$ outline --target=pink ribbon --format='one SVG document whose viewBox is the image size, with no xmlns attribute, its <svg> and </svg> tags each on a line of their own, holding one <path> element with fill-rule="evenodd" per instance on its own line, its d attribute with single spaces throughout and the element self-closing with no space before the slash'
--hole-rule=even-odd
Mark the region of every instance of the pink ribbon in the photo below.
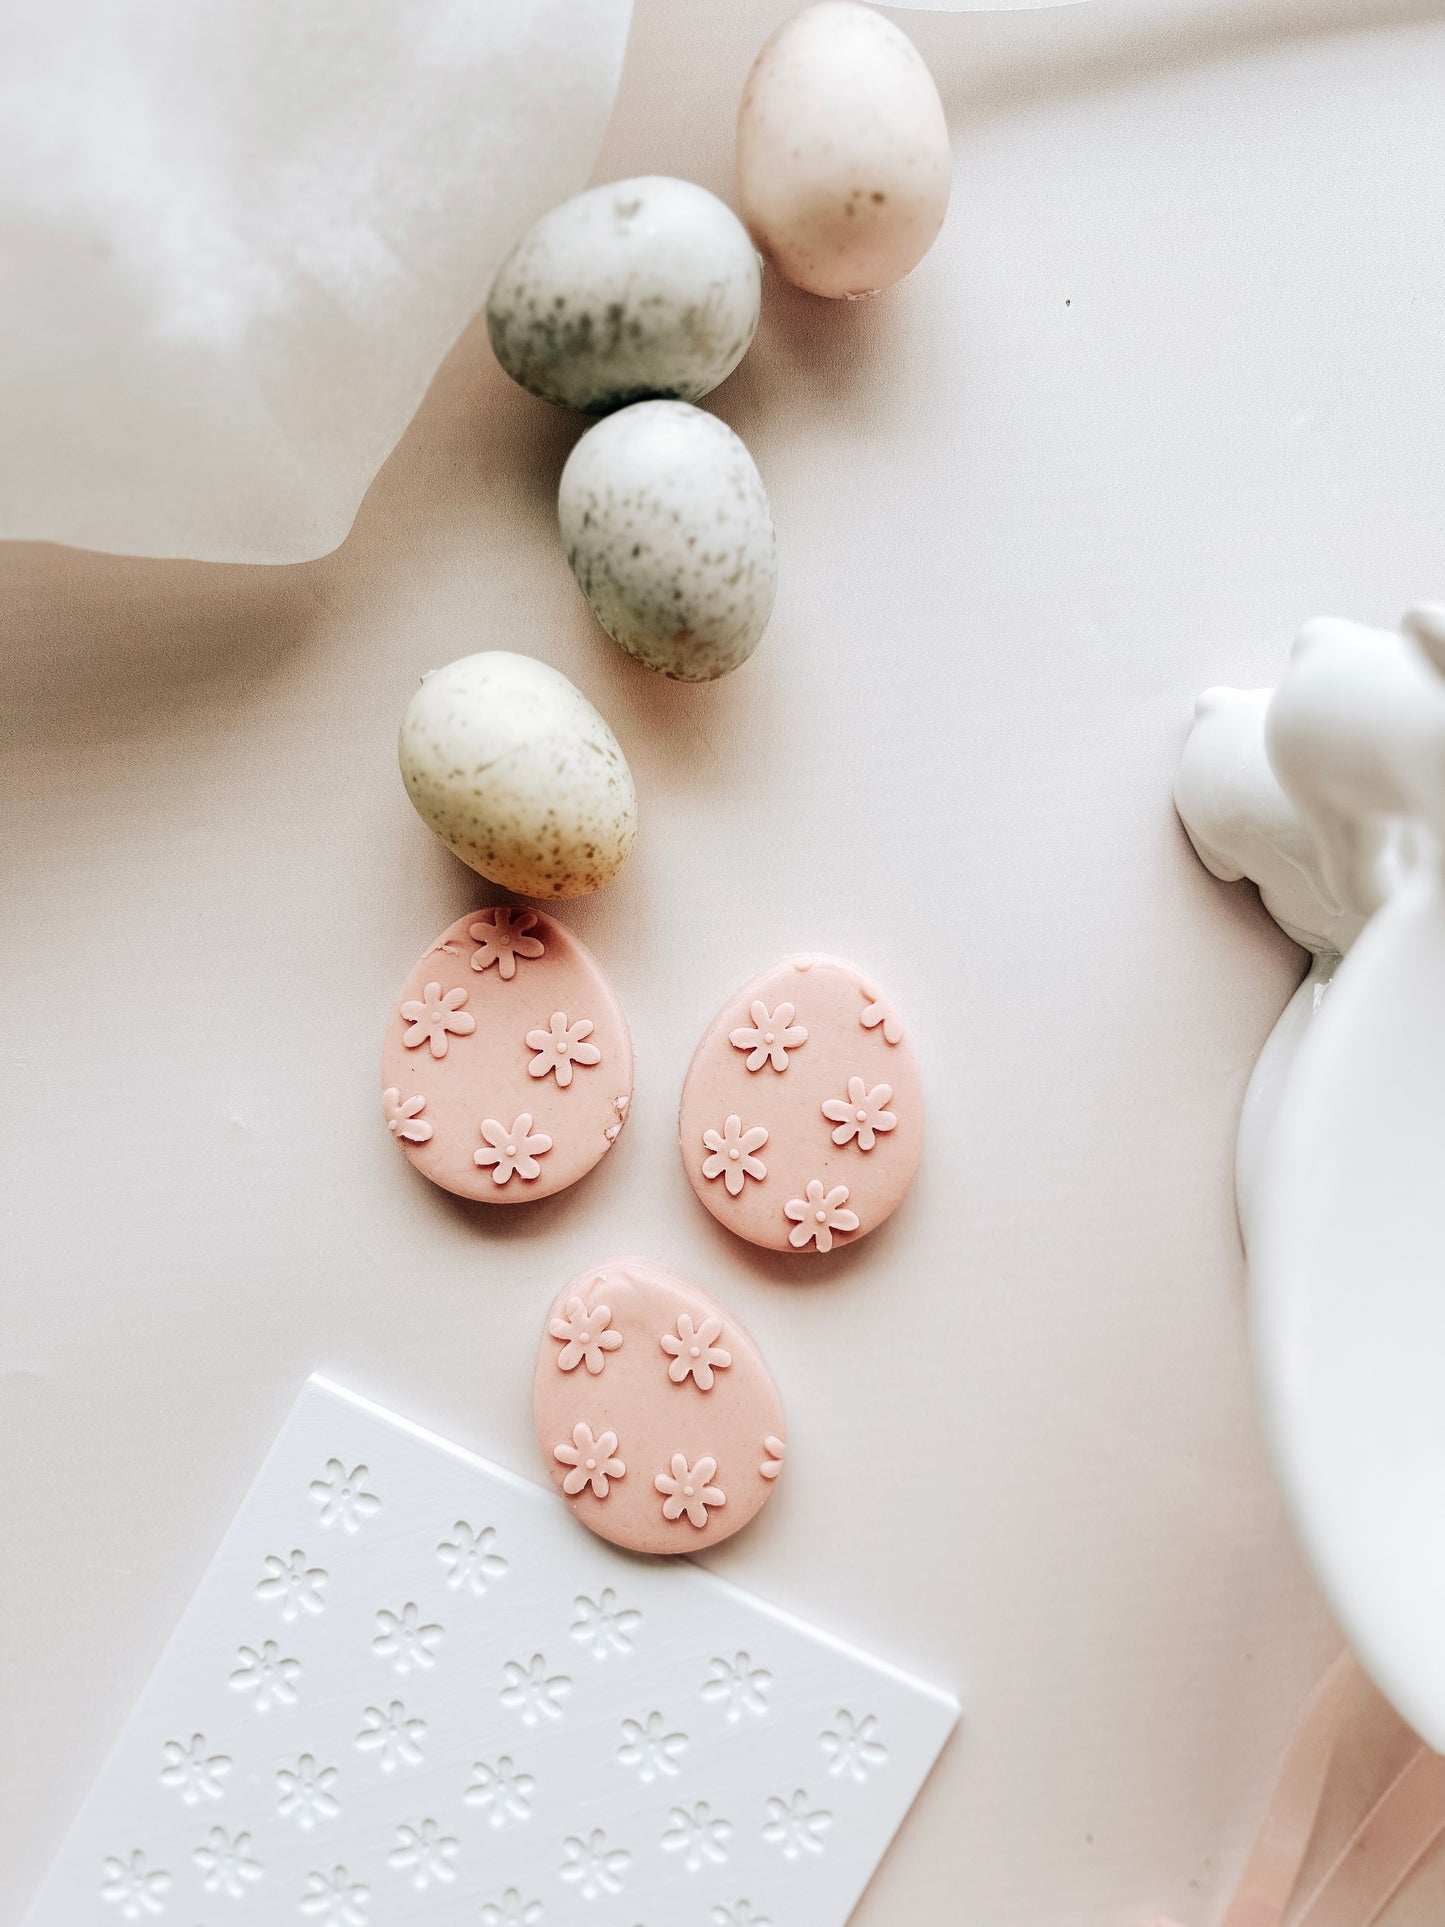
<svg viewBox="0 0 1445 1927">
<path fill-rule="evenodd" d="M 1220 1927 L 1282 1927 L 1296 1894 L 1305 1859 L 1314 1838 L 1330 1770 L 1353 1715 L 1366 1706 L 1374 1691 L 1348 1651 L 1335 1661 L 1308 1701 L 1288 1745 L 1276 1785 L 1246 1867 L 1221 1919 Z M 1445 1759 L 1419 1743 L 1407 1762 L 1348 1839 L 1293 1920 L 1293 1927 L 1370 1927 L 1445 1829 Z M 1142 1927 L 1176 1927 L 1158 1918 Z"/>
</svg>

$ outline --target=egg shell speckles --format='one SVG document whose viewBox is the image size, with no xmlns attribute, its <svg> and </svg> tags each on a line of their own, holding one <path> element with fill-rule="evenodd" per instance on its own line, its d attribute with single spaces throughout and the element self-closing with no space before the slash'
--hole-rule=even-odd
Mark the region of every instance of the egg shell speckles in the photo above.
<svg viewBox="0 0 1445 1927">
<path fill-rule="evenodd" d="M 561 924 L 539 912 L 515 904 L 471 912 L 450 926 L 413 967 L 389 1017 L 382 1055 L 383 1120 L 416 1170 L 446 1191 L 485 1203 L 518 1204 L 553 1195 L 587 1174 L 613 1147 L 630 1110 L 633 1082 L 632 1046 L 621 1005 L 596 960 Z M 476 1154 L 495 1160 L 479 1166 Z"/>
<path fill-rule="evenodd" d="M 730 997 L 705 1034 L 693 1057 L 682 1094 L 678 1131 L 684 1165 L 697 1196 L 719 1222 L 740 1236 L 767 1249 L 811 1256 L 854 1243 L 892 1215 L 915 1177 L 923 1140 L 923 1097 L 916 1057 L 896 1011 L 871 980 L 849 963 L 829 957 L 785 959 Z"/>
<path fill-rule="evenodd" d="M 752 235 L 768 259 L 794 284 L 826 298 L 862 298 L 895 283 L 923 258 L 943 225 L 951 190 L 952 158 L 947 122 L 935 83 L 921 56 L 896 24 L 853 0 L 824 0 L 788 21 L 763 47 L 747 81 L 738 114 L 737 155 L 740 205 Z"/>
<path fill-rule="evenodd" d="M 766 627 L 776 588 L 776 542 L 768 498 L 753 460 L 742 441 L 718 419 L 682 402 L 650 401 L 625 408 L 589 430 L 574 447 L 561 476 L 558 519 L 569 564 L 590 608 L 606 632 L 648 667 L 677 680 L 704 681 L 729 673 L 751 654 Z"/>
<path fill-rule="evenodd" d="M 630 1550 L 653 1554 L 696 1553 L 735 1534 L 755 1516 L 774 1490 L 785 1447 L 782 1400 L 761 1353 L 747 1331 L 704 1291 L 678 1274 L 648 1259 L 627 1258 L 587 1269 L 560 1291 L 547 1316 L 535 1374 L 534 1415 L 538 1442 L 550 1476 L 576 1518 L 601 1537 Z M 624 1474 L 588 1479 L 588 1460 L 625 1466 Z M 674 1456 L 706 1477 L 672 1479 Z M 604 1459 L 594 1445 L 611 1433 L 616 1441 Z M 723 1494 L 722 1502 L 697 1504 L 705 1488 Z M 658 1490 L 658 1476 L 678 1487 L 675 1496 Z M 684 1509 L 690 1502 L 704 1516 L 699 1524 Z M 586 1427 L 580 1452 L 575 1439 L 578 1426 Z"/>
<path fill-rule="evenodd" d="M 569 898 L 589 894 L 613 879 L 632 851 L 637 827 L 636 792 L 629 767 L 613 732 L 597 711 L 559 671 L 531 658 L 500 651 L 465 657 L 426 677 L 408 705 L 401 727 L 398 758 L 408 793 L 420 816 L 464 863 L 507 890 L 538 898 Z"/>
<path fill-rule="evenodd" d="M 558 206 L 535 223 L 500 266 L 487 301 L 488 332 L 499 363 L 518 384 L 552 402 L 602 414 L 642 398 L 669 397 L 695 401 L 725 380 L 747 351 L 757 327 L 761 300 L 761 263 L 743 225 L 725 204 L 696 184 L 668 177 L 645 176 L 595 187 Z"/>
</svg>

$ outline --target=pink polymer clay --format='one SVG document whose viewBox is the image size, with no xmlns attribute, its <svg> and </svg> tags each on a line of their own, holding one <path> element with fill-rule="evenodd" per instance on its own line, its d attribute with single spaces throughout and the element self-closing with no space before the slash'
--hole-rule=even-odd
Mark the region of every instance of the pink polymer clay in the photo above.
<svg viewBox="0 0 1445 1927">
<path fill-rule="evenodd" d="M 572 1512 L 596 1534 L 626 1549 L 652 1554 L 693 1553 L 733 1535 L 753 1518 L 771 1494 L 785 1458 L 784 1423 L 780 1396 L 760 1352 L 746 1330 L 696 1285 L 650 1259 L 626 1258 L 588 1269 L 562 1289 L 549 1311 L 535 1377 L 534 1412 L 538 1440 L 549 1472 Z"/>
<path fill-rule="evenodd" d="M 718 1221 L 751 1242 L 780 1252 L 827 1253 L 855 1241 L 889 1217 L 915 1177 L 922 1146 L 923 1100 L 916 1058 L 895 1009 L 869 978 L 847 962 L 822 956 L 786 959 L 750 982 L 726 1003 L 697 1047 L 683 1090 L 678 1124 L 683 1162 L 696 1193 Z"/>
<path fill-rule="evenodd" d="M 585 1175 L 613 1147 L 628 1113 L 633 1088 L 631 1043 L 621 1005 L 591 954 L 554 919 L 513 904 L 470 913 L 452 925 L 413 968 L 390 1015 L 382 1059 L 383 1119 L 413 1165 L 432 1182 L 462 1197 L 507 1205 L 550 1196 Z"/>
</svg>

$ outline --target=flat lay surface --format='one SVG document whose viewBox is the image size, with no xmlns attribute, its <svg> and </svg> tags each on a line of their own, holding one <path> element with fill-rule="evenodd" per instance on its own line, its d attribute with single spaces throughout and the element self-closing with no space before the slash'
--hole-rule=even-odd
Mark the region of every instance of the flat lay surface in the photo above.
<svg viewBox="0 0 1445 1927">
<path fill-rule="evenodd" d="M 752 659 L 716 686 L 674 687 L 631 660 L 593 624 L 556 537 L 556 480 L 582 425 L 512 386 L 471 326 L 332 557 L 276 572 L 0 547 L 5 892 L 0 897 L 5 1277 L 0 1313 L 0 1919 L 19 1917 L 308 1373 L 318 1371 L 533 1480 L 532 1370 L 547 1308 L 567 1279 L 621 1251 L 647 1253 L 718 1297 L 757 1339 L 787 1409 L 787 1473 L 756 1522 L 707 1561 L 763 1599 L 959 1695 L 964 1717 L 855 1916 L 861 1927 L 1119 1927 L 1147 1911 L 1207 1927 L 1255 1822 L 1293 1717 L 1340 1643 L 1300 1562 L 1265 1463 L 1250 1376 L 1230 1164 L 1243 1083 L 1303 964 L 1248 890 L 1210 879 L 1173 818 L 1169 788 L 1198 690 L 1273 683 L 1299 623 L 1321 611 L 1390 624 L 1417 597 L 1444 594 L 1445 22 L 1434 4 L 1098 0 L 1052 13 L 898 15 L 937 77 L 953 137 L 954 195 L 943 235 L 910 279 L 874 303 L 822 305 L 767 276 L 756 344 L 706 406 L 743 436 L 766 485 L 779 538 L 776 612 Z M 625 1129 L 595 1171 L 552 1199 L 500 1212 L 448 1196 L 409 1167 L 378 1106 L 378 1058 L 400 985 L 437 932 L 496 899 L 417 820 L 395 766 L 396 727 L 421 673 L 473 650 L 516 650 L 555 665 L 609 721 L 638 783 L 637 850 L 614 884 L 554 913 L 597 957 L 632 1029 L 636 1089 Z M 750 1247 L 701 1208 L 677 1153 L 676 1106 L 696 1041 L 739 985 L 795 953 L 845 956 L 895 998 L 917 1052 L 927 1123 L 919 1179 L 886 1225 L 822 1257 Z M 784 0 L 642 0 L 598 179 L 672 171 L 730 200 L 734 104 Z M 1445 1862 L 1388 1913 L 1389 1927 L 1422 1927 L 1445 1909 Z"/>
</svg>

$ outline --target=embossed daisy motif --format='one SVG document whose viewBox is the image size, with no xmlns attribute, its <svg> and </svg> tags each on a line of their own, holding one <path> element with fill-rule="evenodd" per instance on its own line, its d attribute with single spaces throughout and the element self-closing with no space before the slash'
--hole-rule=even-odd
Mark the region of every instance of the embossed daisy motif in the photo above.
<svg viewBox="0 0 1445 1927">
<path fill-rule="evenodd" d="M 280 1817 L 294 1819 L 303 1831 L 309 1831 L 322 1822 L 340 1816 L 341 1805 L 334 1792 L 340 1774 L 335 1767 L 320 1768 L 313 1754 L 303 1753 L 293 1766 L 277 1768 L 278 1810 Z"/>
<path fill-rule="evenodd" d="M 728 1721 L 735 1724 L 747 1714 L 762 1716 L 768 1711 L 768 1695 L 772 1681 L 771 1672 L 753 1665 L 749 1652 L 740 1651 L 730 1659 L 715 1656 L 710 1663 L 709 1675 L 702 1688 L 702 1697 L 709 1702 L 723 1705 Z"/>
<path fill-rule="evenodd" d="M 299 1906 L 300 1912 L 323 1927 L 367 1927 L 369 1916 L 370 1889 L 364 1882 L 354 1881 L 344 1865 L 338 1865 L 328 1872 L 314 1871 L 308 1874 Z"/>
<path fill-rule="evenodd" d="M 201 1885 L 207 1893 L 238 1899 L 243 1898 L 248 1887 L 263 1878 L 263 1868 L 251 1853 L 252 1839 L 249 1833 L 243 1831 L 232 1838 L 222 1828 L 213 1828 L 205 1844 L 194 1848 L 193 1858 L 201 1874 Z"/>
<path fill-rule="evenodd" d="M 859 1784 L 866 1782 L 874 1769 L 886 1763 L 889 1750 L 877 1739 L 878 1723 L 876 1716 L 867 1714 L 860 1722 L 849 1711 L 840 1709 L 836 1716 L 835 1727 L 821 1734 L 821 1744 L 830 1761 L 829 1772 L 836 1777 L 847 1776 Z"/>
<path fill-rule="evenodd" d="M 608 1849 L 605 1831 L 594 1828 L 586 1837 L 569 1837 L 564 1843 L 560 1874 L 562 1879 L 576 1886 L 582 1898 L 590 1901 L 602 1894 L 615 1895 L 622 1890 L 623 1879 L 632 1857 L 623 1849 Z"/>
<path fill-rule="evenodd" d="M 680 1771 L 680 1757 L 688 1745 L 687 1735 L 679 1731 L 669 1732 L 661 1711 L 652 1711 L 642 1723 L 628 1718 L 623 1722 L 621 1743 L 617 1751 L 617 1762 L 636 1771 L 643 1784 L 650 1785 L 660 1777 L 675 1777 Z"/>
<path fill-rule="evenodd" d="M 805 1197 L 789 1200 L 784 1206 L 785 1214 L 795 1224 L 788 1241 L 795 1249 L 802 1249 L 814 1241 L 818 1250 L 825 1253 L 832 1249 L 834 1232 L 851 1232 L 857 1229 L 860 1221 L 856 1213 L 846 1207 L 850 1193 L 848 1185 L 838 1184 L 826 1190 L 821 1180 L 813 1179 L 807 1184 Z"/>
<path fill-rule="evenodd" d="M 556 1721 L 564 1715 L 560 1701 L 571 1691 L 571 1680 L 565 1675 L 548 1675 L 544 1654 L 534 1653 L 528 1662 L 507 1661 L 504 1668 L 504 1686 L 500 1696 L 501 1704 L 520 1713 L 523 1723 L 529 1727 L 544 1721 Z"/>
<path fill-rule="evenodd" d="M 788 1797 L 772 1796 L 766 1802 L 766 1820 L 762 1836 L 769 1843 L 779 1846 L 785 1858 L 792 1861 L 806 1854 L 820 1855 L 824 1848 L 824 1837 L 832 1823 L 831 1813 L 820 1809 L 810 1809 L 808 1794 L 801 1788 Z"/>
<path fill-rule="evenodd" d="M 249 1694 L 257 1713 L 265 1713 L 274 1705 L 292 1705 L 298 1697 L 296 1683 L 301 1673 L 300 1662 L 283 1654 L 275 1641 L 267 1640 L 258 1649 L 243 1645 L 238 1652 L 239 1664 L 229 1677 L 233 1689 Z"/>
<path fill-rule="evenodd" d="M 779 1476 L 783 1468 L 787 1449 L 785 1441 L 772 1434 L 763 1440 L 764 1457 L 758 1467 L 761 1477 L 774 1482 Z"/>
<path fill-rule="evenodd" d="M 554 1449 L 554 1458 L 559 1464 L 570 1468 L 563 1479 L 563 1491 L 569 1496 L 578 1496 L 590 1486 L 593 1496 L 604 1501 L 609 1495 L 611 1481 L 624 1478 L 627 1465 L 616 1455 L 618 1442 L 616 1433 L 607 1429 L 595 1438 L 589 1425 L 580 1421 L 574 1428 L 572 1442 L 559 1444 Z"/>
<path fill-rule="evenodd" d="M 660 1339 L 661 1349 L 673 1359 L 667 1373 L 672 1383 L 682 1385 L 691 1376 L 698 1388 L 705 1392 L 712 1389 L 716 1372 L 729 1369 L 732 1364 L 732 1353 L 716 1344 L 723 1331 L 723 1320 L 717 1316 L 706 1317 L 697 1327 L 689 1314 L 683 1313 L 678 1316 L 675 1332 L 663 1334 Z"/>
<path fill-rule="evenodd" d="M 695 1465 L 689 1465 L 685 1453 L 672 1454 L 670 1473 L 657 1473 L 654 1483 L 655 1488 L 663 1497 L 663 1517 L 671 1523 L 686 1517 L 694 1528 L 701 1529 L 707 1525 L 709 1508 L 718 1509 L 726 1503 L 726 1492 L 711 1483 L 717 1472 L 717 1459 L 706 1455 L 699 1458 Z"/>
<path fill-rule="evenodd" d="M 596 1028 L 591 1020 L 579 1019 L 570 1023 L 564 1011 L 553 1012 L 547 1029 L 537 1028 L 526 1032 L 526 1044 L 535 1054 L 528 1067 L 529 1075 L 537 1080 L 553 1074 L 559 1087 L 567 1088 L 573 1080 L 573 1066 L 591 1067 L 601 1063 L 601 1050 L 587 1040 Z"/>
<path fill-rule="evenodd" d="M 620 1348 L 624 1341 L 621 1333 L 611 1329 L 612 1311 L 606 1304 L 599 1304 L 589 1312 L 582 1298 L 574 1296 L 567 1301 L 563 1315 L 551 1319 L 548 1333 L 564 1347 L 557 1357 L 558 1369 L 569 1373 L 584 1363 L 590 1375 L 598 1375 L 604 1370 L 607 1354 Z"/>
<path fill-rule="evenodd" d="M 543 1918 L 543 1907 L 540 1901 L 525 1901 L 517 1888 L 511 1887 L 504 1892 L 498 1901 L 485 1903 L 481 1906 L 479 1918 L 483 1927 L 535 1927 Z"/>
<path fill-rule="evenodd" d="M 668 1826 L 661 1839 L 663 1850 L 683 1855 L 683 1865 L 688 1872 L 698 1872 L 708 1863 L 719 1865 L 727 1860 L 727 1843 L 733 1831 L 730 1821 L 713 1815 L 708 1801 L 700 1801 L 690 1808 L 676 1807 L 670 1811 Z"/>
<path fill-rule="evenodd" d="M 123 1859 L 110 1856 L 104 1861 L 101 1897 L 118 1908 L 121 1919 L 132 1921 L 162 1914 L 165 1909 L 165 1897 L 172 1884 L 172 1876 L 164 1869 L 150 1867 L 147 1854 L 136 1849 Z"/>
<path fill-rule="evenodd" d="M 474 1152 L 474 1161 L 480 1168 L 491 1168 L 494 1183 L 502 1187 L 515 1175 L 525 1182 L 535 1180 L 540 1174 L 539 1158 L 552 1150 L 553 1138 L 545 1132 L 533 1131 L 534 1115 L 523 1111 L 508 1127 L 494 1119 L 485 1119 L 480 1126 L 480 1133 L 485 1141 L 484 1147 Z"/>
<path fill-rule="evenodd" d="M 821 1107 L 823 1115 L 836 1125 L 831 1134 L 834 1144 L 841 1147 L 855 1140 L 860 1151 L 867 1152 L 874 1148 L 877 1135 L 891 1132 L 897 1125 L 897 1116 L 886 1108 L 892 1097 L 892 1086 L 882 1082 L 869 1089 L 863 1077 L 855 1075 L 849 1078 L 847 1098 L 826 1100 Z"/>
<path fill-rule="evenodd" d="M 438 1546 L 438 1557 L 448 1569 L 447 1584 L 454 1590 L 468 1589 L 477 1596 L 484 1596 L 492 1580 L 499 1577 L 509 1569 L 509 1561 L 495 1549 L 496 1531 L 490 1525 L 475 1532 L 466 1521 L 457 1521 L 453 1528 L 453 1538 Z"/>
<path fill-rule="evenodd" d="M 472 1768 L 476 1778 L 463 1795 L 467 1804 L 485 1809 L 489 1826 L 496 1830 L 530 1819 L 536 1782 L 533 1776 L 517 1771 L 510 1756 L 504 1754 L 494 1762 L 476 1762 Z"/>
<path fill-rule="evenodd" d="M 279 1601 L 282 1620 L 290 1625 L 303 1615 L 316 1615 L 324 1610 L 323 1592 L 329 1576 L 322 1568 L 308 1567 L 305 1553 L 296 1548 L 284 1561 L 279 1555 L 268 1555 L 264 1562 L 263 1576 L 255 1588 L 259 1599 Z"/>
<path fill-rule="evenodd" d="M 710 1155 L 703 1160 L 702 1173 L 707 1180 L 723 1179 L 729 1195 L 740 1196 L 748 1177 L 760 1182 L 767 1177 L 767 1165 L 754 1154 L 768 1142 L 769 1131 L 760 1125 L 744 1129 L 738 1113 L 731 1113 L 725 1120 L 722 1131 L 710 1128 L 703 1133 L 703 1142 Z"/>
<path fill-rule="evenodd" d="M 160 1778 L 162 1785 L 177 1791 L 186 1805 L 194 1806 L 204 1799 L 220 1799 L 224 1791 L 221 1781 L 231 1772 L 232 1762 L 228 1756 L 209 1753 L 206 1738 L 198 1733 L 185 1745 L 177 1741 L 166 1741 L 163 1750 L 163 1762 Z"/>
<path fill-rule="evenodd" d="M 376 1657 L 390 1661 L 398 1674 L 404 1676 L 414 1670 L 429 1670 L 435 1664 L 436 1650 L 445 1633 L 440 1624 L 421 1624 L 419 1607 L 413 1602 L 407 1602 L 399 1615 L 380 1608 L 376 1614 L 378 1630 L 372 1641 L 372 1649 Z"/>
<path fill-rule="evenodd" d="M 464 1009 L 469 993 L 459 986 L 443 993 L 439 981 L 426 984 L 421 999 L 408 1000 L 401 1005 L 400 1014 L 408 1025 L 402 1040 L 406 1049 L 416 1049 L 425 1044 L 429 1046 L 433 1058 L 440 1059 L 447 1055 L 450 1037 L 471 1035 L 476 1029 L 476 1018 Z"/>
<path fill-rule="evenodd" d="M 612 1653 L 625 1654 L 633 1651 L 635 1630 L 641 1624 L 643 1616 L 639 1610 L 619 1607 L 616 1594 L 612 1588 L 604 1588 L 596 1601 L 585 1595 L 577 1597 L 574 1608 L 575 1615 L 570 1628 L 573 1638 L 589 1646 L 596 1658 L 606 1660 Z"/>
<path fill-rule="evenodd" d="M 384 1115 L 390 1132 L 399 1139 L 416 1143 L 428 1142 L 433 1135 L 433 1125 L 421 1115 L 426 1105 L 426 1096 L 416 1094 L 403 1099 L 398 1086 L 387 1087 L 383 1094 Z"/>
<path fill-rule="evenodd" d="M 400 1824 L 397 1829 L 396 1844 L 388 1854 L 387 1863 L 393 1870 L 408 1874 L 413 1888 L 418 1892 L 425 1892 L 434 1884 L 448 1884 L 456 1878 L 456 1870 L 453 1864 L 459 1852 L 459 1842 L 454 1838 L 443 1835 L 435 1819 L 425 1818 L 416 1825 Z"/>
<path fill-rule="evenodd" d="M 355 1534 L 366 1520 L 374 1516 L 381 1508 L 379 1497 L 364 1488 L 370 1470 L 364 1463 L 348 1469 L 342 1460 L 334 1458 L 327 1461 L 323 1477 L 311 1482 L 308 1493 L 320 1510 L 320 1523 L 325 1530 L 340 1529 L 350 1535 Z"/>
<path fill-rule="evenodd" d="M 539 959 L 546 953 L 543 940 L 528 934 L 538 923 L 537 913 L 528 910 L 516 912 L 505 906 L 499 906 L 468 927 L 466 935 L 479 946 L 471 958 L 471 968 L 480 973 L 495 965 L 500 978 L 509 981 L 515 977 L 519 959 Z"/>
<path fill-rule="evenodd" d="M 790 1001 L 781 1001 L 772 1013 L 761 999 L 755 999 L 750 1006 L 751 1025 L 734 1028 L 729 1035 L 733 1048 L 749 1052 L 745 1068 L 754 1073 L 770 1064 L 775 1072 L 785 1072 L 788 1067 L 788 1053 L 805 1045 L 809 1034 L 806 1027 L 794 1023 L 795 1007 Z"/>
<path fill-rule="evenodd" d="M 721 1905 L 714 1907 L 709 1917 L 711 1927 L 772 1927 L 771 1921 L 754 1912 L 749 1901 L 743 1898 L 730 1907 Z"/>
<path fill-rule="evenodd" d="M 409 1715 L 404 1703 L 393 1699 L 386 1709 L 368 1706 L 363 1715 L 363 1727 L 354 1740 L 358 1750 L 378 1754 L 382 1770 L 389 1774 L 406 1765 L 420 1765 L 423 1759 L 423 1747 L 428 1728 L 424 1720 Z"/>
<path fill-rule="evenodd" d="M 863 1028 L 871 1030 L 881 1027 L 886 1043 L 891 1046 L 901 1044 L 903 1036 L 903 1027 L 894 1007 L 872 983 L 865 982 L 862 987 L 865 1005 L 859 1020 Z"/>
</svg>

